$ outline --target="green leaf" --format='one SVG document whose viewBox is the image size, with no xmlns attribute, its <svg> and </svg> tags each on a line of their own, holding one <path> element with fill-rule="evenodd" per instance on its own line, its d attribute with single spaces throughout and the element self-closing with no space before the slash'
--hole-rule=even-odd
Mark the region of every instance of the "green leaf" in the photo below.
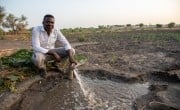
<svg viewBox="0 0 180 110">
<path fill-rule="evenodd" d="M 84 63 L 88 60 L 86 59 L 83 59 L 79 60 L 80 65 L 81 64 L 86 64 Z"/>
<path fill-rule="evenodd" d="M 11 75 L 7 77 L 8 79 L 12 81 L 16 81 L 19 80 L 19 77 L 14 75 Z"/>
</svg>

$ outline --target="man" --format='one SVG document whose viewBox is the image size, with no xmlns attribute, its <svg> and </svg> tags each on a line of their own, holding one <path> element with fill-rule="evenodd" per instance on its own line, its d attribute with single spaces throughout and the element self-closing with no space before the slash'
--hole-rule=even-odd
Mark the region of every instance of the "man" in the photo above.
<svg viewBox="0 0 180 110">
<path fill-rule="evenodd" d="M 32 45 L 34 53 L 32 57 L 33 62 L 38 69 L 41 76 L 46 78 L 47 74 L 46 73 L 46 62 L 49 60 L 50 56 L 52 60 L 52 58 L 57 62 L 61 62 L 62 58 L 68 57 L 69 58 L 70 66 L 74 65 L 78 64 L 77 63 L 74 58 L 75 51 L 65 37 L 60 31 L 61 30 L 54 29 L 54 27 L 55 19 L 53 15 L 48 14 L 44 16 L 42 24 L 44 25 L 42 26 L 38 26 L 33 28 L 32 35 Z M 58 39 L 63 46 L 64 47 L 55 48 L 55 43 Z"/>
</svg>

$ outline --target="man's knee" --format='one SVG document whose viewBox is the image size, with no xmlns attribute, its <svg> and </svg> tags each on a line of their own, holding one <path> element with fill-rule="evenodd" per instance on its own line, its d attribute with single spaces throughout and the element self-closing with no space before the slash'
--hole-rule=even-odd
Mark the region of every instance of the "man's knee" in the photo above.
<svg viewBox="0 0 180 110">
<path fill-rule="evenodd" d="M 33 59 L 38 61 L 45 60 L 45 54 L 41 53 L 34 53 L 33 55 Z"/>
<path fill-rule="evenodd" d="M 45 54 L 41 53 L 34 53 L 32 57 L 32 60 L 35 66 L 37 66 L 39 68 L 43 68 L 45 64 L 44 65 L 45 59 Z"/>
</svg>

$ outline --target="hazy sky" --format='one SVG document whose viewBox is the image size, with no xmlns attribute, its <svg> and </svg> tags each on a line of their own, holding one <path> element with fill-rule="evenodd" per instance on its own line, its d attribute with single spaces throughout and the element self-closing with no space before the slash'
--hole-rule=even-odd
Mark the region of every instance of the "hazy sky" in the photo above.
<svg viewBox="0 0 180 110">
<path fill-rule="evenodd" d="M 99 25 L 108 25 L 137 24 L 141 23 L 148 24 L 155 24 L 159 23 L 162 24 L 166 24 L 173 21 L 177 24 L 180 24 L 180 0 L 0 0 L 0 5 L 4 7 L 7 13 L 11 13 L 19 17 L 23 14 L 28 18 L 29 28 L 37 25 L 41 25 L 44 14 L 53 14 L 56 19 L 56 27 L 63 28 L 86 27 L 95 27 Z"/>
</svg>

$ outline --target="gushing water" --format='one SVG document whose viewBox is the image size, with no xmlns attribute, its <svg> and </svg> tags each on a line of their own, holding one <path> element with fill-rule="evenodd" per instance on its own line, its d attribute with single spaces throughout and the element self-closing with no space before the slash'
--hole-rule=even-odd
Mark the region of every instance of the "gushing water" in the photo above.
<svg viewBox="0 0 180 110">
<path fill-rule="evenodd" d="M 76 69 L 75 68 L 74 73 L 76 80 L 71 81 L 63 79 L 64 80 L 56 80 L 60 82 L 57 82 L 55 86 L 54 84 L 54 80 L 53 80 L 49 82 L 46 81 L 37 87 L 37 86 L 34 87 L 35 91 L 31 91 L 35 95 L 31 95 L 25 99 L 24 99 L 23 103 L 27 104 L 28 102 L 29 109 L 30 110 L 60 110 L 58 109 L 65 110 L 73 109 L 78 110 L 122 110 L 120 109 L 127 110 L 132 110 L 132 106 L 133 102 L 136 98 L 141 96 L 147 93 L 148 91 L 148 83 L 143 84 L 137 83 L 131 83 L 131 84 L 124 82 L 119 79 L 117 79 L 118 81 L 111 79 L 105 78 L 107 77 L 102 78 L 101 73 L 97 71 L 96 74 L 93 75 L 94 72 L 90 73 L 87 71 L 81 73 Z M 33 99 L 33 100 L 35 100 L 30 102 L 28 101 Z M 36 92 L 40 89 L 41 92 Z M 54 85 L 53 89 L 52 85 Z M 24 107 L 27 108 L 27 106 Z"/>
<path fill-rule="evenodd" d="M 85 97 L 88 99 L 88 102 L 90 106 L 95 105 L 93 104 L 97 102 L 94 100 L 94 97 L 93 92 L 92 94 L 88 88 L 85 89 L 85 88 L 79 74 L 78 75 L 78 71 L 76 68 L 74 71 L 75 76 L 77 79 L 81 89 L 82 89 L 83 92 Z"/>
<path fill-rule="evenodd" d="M 74 71 L 74 74 L 76 78 L 77 79 L 80 86 L 84 94 L 84 96 L 87 96 L 87 91 L 85 90 L 79 75 L 78 74 L 78 70 L 76 68 Z"/>
<path fill-rule="evenodd" d="M 92 79 L 88 77 L 86 77 L 80 74 L 78 74 L 78 70 L 76 69 L 74 72 L 78 81 L 79 85 L 83 92 L 85 97 L 88 99 L 89 108 L 96 109 L 109 109 L 113 110 L 118 109 L 131 109 L 133 101 L 134 100 L 138 97 L 147 93 L 148 91 L 148 89 L 147 89 L 149 85 L 148 83 L 142 84 L 137 83 L 131 84 L 126 83 L 122 82 L 116 82 L 109 80 Z"/>
</svg>

